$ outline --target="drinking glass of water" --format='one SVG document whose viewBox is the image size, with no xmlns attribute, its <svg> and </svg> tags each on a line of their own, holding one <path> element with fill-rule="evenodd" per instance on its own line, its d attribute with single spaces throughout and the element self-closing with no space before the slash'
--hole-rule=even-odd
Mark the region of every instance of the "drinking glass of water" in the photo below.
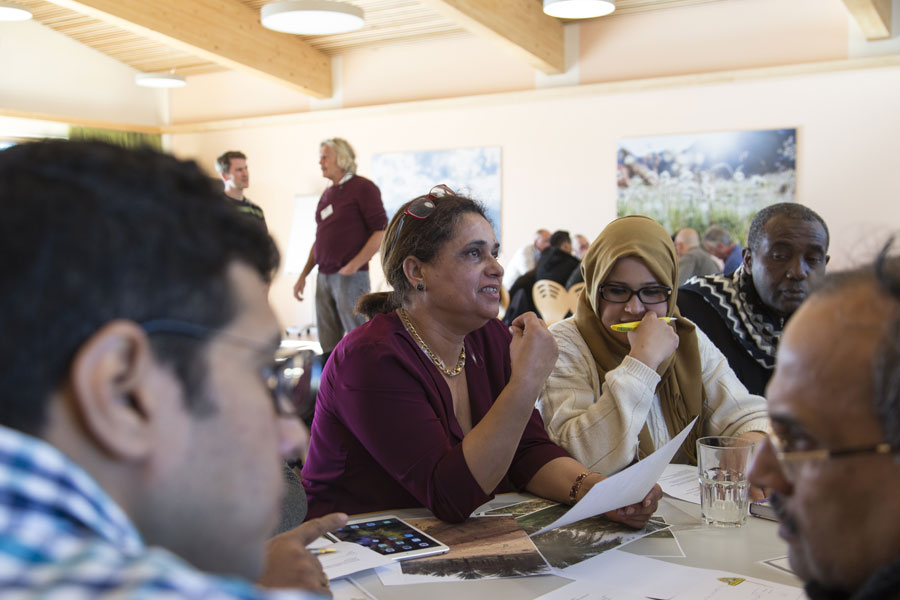
<svg viewBox="0 0 900 600">
<path fill-rule="evenodd" d="M 701 495 L 701 514 L 705 524 L 717 527 L 738 527 L 744 524 L 748 515 L 749 495 L 749 483 L 747 475 L 753 452 L 756 443 L 737 437 L 719 436 L 702 437 L 697 440 L 697 451 L 699 480 Z"/>
</svg>

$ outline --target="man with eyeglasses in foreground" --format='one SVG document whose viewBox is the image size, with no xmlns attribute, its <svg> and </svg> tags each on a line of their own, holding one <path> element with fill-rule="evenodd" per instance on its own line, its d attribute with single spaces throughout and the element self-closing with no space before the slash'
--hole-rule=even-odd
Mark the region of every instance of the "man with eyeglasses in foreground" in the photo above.
<svg viewBox="0 0 900 600">
<path fill-rule="evenodd" d="M 897 507 L 900 496 L 900 284 L 900 257 L 886 258 L 886 249 L 874 266 L 835 275 L 795 313 L 786 327 L 778 352 L 776 368 L 767 390 L 771 429 L 769 440 L 759 449 L 750 474 L 752 483 L 772 489 L 771 502 L 780 521 L 779 535 L 788 542 L 790 563 L 797 575 L 807 583 L 806 590 L 812 599 L 900 599 L 900 512 Z"/>
<path fill-rule="evenodd" d="M 0 588 L 5 596 L 102 597 L 259 598 L 274 596 L 248 580 L 279 588 L 303 588 L 327 595 L 329 585 L 318 561 L 304 546 L 324 532 L 344 525 L 347 515 L 329 515 L 268 540 L 275 526 L 284 489 L 281 461 L 295 455 L 307 436 L 286 395 L 291 383 L 274 357 L 280 341 L 280 327 L 267 301 L 267 284 L 280 259 L 269 234 L 228 206 L 198 165 L 145 149 L 127 150 L 102 143 L 50 141 L 17 146 L 0 152 L 0 391 Z M 298 590 L 289 597 L 312 597 Z"/>
</svg>

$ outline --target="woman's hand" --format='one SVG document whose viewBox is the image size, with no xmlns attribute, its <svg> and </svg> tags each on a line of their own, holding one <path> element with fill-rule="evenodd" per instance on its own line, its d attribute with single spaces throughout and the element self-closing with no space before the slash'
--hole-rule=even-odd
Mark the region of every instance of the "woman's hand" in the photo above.
<svg viewBox="0 0 900 600">
<path fill-rule="evenodd" d="M 614 521 L 620 522 L 636 529 L 643 528 L 652 515 L 655 513 L 658 507 L 658 503 L 662 496 L 662 491 L 659 485 L 656 483 L 650 491 L 641 502 L 617 509 L 606 513 L 606 517 Z"/>
<path fill-rule="evenodd" d="M 659 501 L 662 497 L 662 491 L 660 485 L 656 484 L 654 486 L 641 502 L 605 513 L 605 516 L 611 520 L 623 523 L 637 529 L 643 528 L 646 523 L 657 510 Z M 606 478 L 602 474 L 592 473 L 584 482 L 578 491 L 576 499 L 581 500 L 594 485 Z"/>
<path fill-rule="evenodd" d="M 517 317 L 510 326 L 512 337 L 510 344 L 512 379 L 526 382 L 537 389 L 541 386 L 553 370 L 558 356 L 558 347 L 546 324 L 532 312 L 527 312 Z"/>
<path fill-rule="evenodd" d="M 679 344 L 679 338 L 673 326 L 660 319 L 653 311 L 648 311 L 644 315 L 639 326 L 634 330 L 626 334 L 631 347 L 629 355 L 638 360 L 650 368 L 654 370 L 666 359 L 673 354 Z"/>
</svg>

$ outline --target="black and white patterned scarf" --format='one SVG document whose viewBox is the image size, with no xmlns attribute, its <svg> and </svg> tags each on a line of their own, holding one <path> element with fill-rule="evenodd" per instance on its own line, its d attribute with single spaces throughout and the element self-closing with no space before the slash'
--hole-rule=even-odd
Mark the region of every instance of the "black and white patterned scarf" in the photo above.
<svg viewBox="0 0 900 600">
<path fill-rule="evenodd" d="M 745 271 L 742 264 L 731 276 L 716 275 L 690 278 L 682 287 L 700 295 L 714 308 L 743 347 L 752 358 L 766 369 L 774 369 L 776 352 L 786 319 L 775 314 L 764 306 L 753 284 L 751 274 Z"/>
</svg>

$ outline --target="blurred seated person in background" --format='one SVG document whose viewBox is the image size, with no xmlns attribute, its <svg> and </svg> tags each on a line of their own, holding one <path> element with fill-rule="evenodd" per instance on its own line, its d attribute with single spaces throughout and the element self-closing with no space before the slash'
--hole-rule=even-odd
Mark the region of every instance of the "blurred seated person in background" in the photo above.
<svg viewBox="0 0 900 600">
<path fill-rule="evenodd" d="M 710 254 L 723 262 L 722 276 L 729 276 L 741 265 L 743 248 L 733 240 L 730 233 L 724 228 L 718 225 L 711 225 L 704 234 L 702 241 L 704 247 Z"/>
<path fill-rule="evenodd" d="M 590 242 L 585 236 L 577 233 L 574 237 L 574 242 L 573 253 L 578 260 L 582 260 L 590 246 Z"/>
<path fill-rule="evenodd" d="M 425 506 L 441 520 L 459 523 L 496 493 L 519 490 L 566 504 L 578 500 L 604 476 L 590 471 L 549 440 L 533 403 L 557 356 L 556 346 L 544 323 L 531 312 L 518 317 L 509 329 L 496 319 L 503 270 L 496 258 L 499 244 L 480 204 L 452 193 L 446 186 L 437 186 L 430 193 L 404 204 L 389 223 L 381 253 L 385 276 L 395 291 L 364 296 L 357 305 L 371 320 L 345 337 L 330 357 L 320 386 L 308 458 L 301 475 L 309 497 L 309 515 L 318 516 L 337 508 L 350 513 Z M 613 511 L 607 516 L 640 528 L 654 512 L 661 493 L 656 485 L 641 503 Z"/>
<path fill-rule="evenodd" d="M 527 312 L 534 312 L 541 316 L 533 301 L 533 289 L 536 282 L 540 280 L 548 279 L 565 286 L 573 273 L 578 273 L 580 261 L 571 254 L 572 249 L 571 240 L 568 231 L 558 230 L 551 235 L 551 245 L 543 252 L 536 268 L 519 277 L 509 290 L 510 302 L 503 317 L 503 323 L 510 324 L 518 316 Z"/>
<path fill-rule="evenodd" d="M 533 299 L 533 289 L 537 279 L 535 268 L 519 277 L 508 291 L 510 299 L 509 303 L 502 319 L 503 323 L 509 325 L 519 316 L 528 312 L 538 312 Z"/>
<path fill-rule="evenodd" d="M 532 244 L 519 248 L 513 255 L 506 267 L 502 281 L 503 285 L 509 290 L 512 288 L 518 278 L 535 269 L 542 252 L 550 246 L 550 239 L 551 235 L 549 231 L 545 229 L 539 229 L 536 233 Z"/>
<path fill-rule="evenodd" d="M 566 282 L 573 271 L 578 269 L 579 261 L 572 253 L 572 245 L 569 231 L 559 230 L 551 235 L 550 247 L 543 252 L 536 268 L 535 280 L 551 280 L 565 286 Z"/>
<path fill-rule="evenodd" d="M 550 438 L 591 469 L 613 474 L 666 444 L 695 418 L 701 417 L 674 460 L 696 464 L 695 442 L 700 435 L 730 435 L 760 441 L 766 428 L 765 400 L 749 394 L 730 369 L 725 359 L 704 334 L 679 315 L 676 305 L 677 264 L 672 240 L 660 224 L 645 216 L 626 216 L 611 222 L 593 243 L 581 264 L 586 286 L 573 316 L 549 328 L 559 347 L 559 358 L 540 394 L 539 407 Z M 616 323 L 640 321 L 636 330 L 625 333 L 610 329 Z M 671 325 L 658 318 L 665 316 L 679 318 Z"/>
<path fill-rule="evenodd" d="M 823 281 L 828 260 L 829 233 L 826 224 L 818 214 L 803 205 L 791 202 L 775 204 L 762 209 L 752 220 L 748 235 L 748 248 L 743 249 L 743 264 L 730 277 L 712 276 L 697 278 L 681 288 L 678 295 L 678 307 L 681 313 L 698 325 L 726 357 L 731 368 L 751 393 L 762 395 L 774 369 L 777 346 L 786 322 L 791 315 Z"/>
<path fill-rule="evenodd" d="M 198 166 L 148 149 L 132 150 L 96 142 L 47 141 L 24 144 L 0 151 L 0 332 L 0 564 L 0 586 L 4 597 L 103 598 L 109 597 L 264 598 L 270 595 L 243 578 L 256 579 L 272 587 L 299 587 L 327 594 L 328 581 L 318 560 L 304 547 L 325 531 L 344 525 L 347 515 L 329 515 L 271 539 L 284 489 L 283 461 L 296 453 L 307 436 L 282 393 L 287 380 L 274 362 L 282 331 L 267 301 L 267 284 L 278 265 L 278 252 L 266 231 L 231 207 Z"/>
<path fill-rule="evenodd" d="M 721 273 L 720 265 L 700 246 L 699 234 L 693 229 L 687 228 L 679 231 L 675 236 L 674 241 L 678 263 L 679 278 L 677 284 L 681 286 L 692 277 Z"/>
<path fill-rule="evenodd" d="M 571 289 L 575 284 L 584 282 L 580 267 L 580 262 L 586 254 L 591 244 L 585 236 L 579 234 L 575 236 L 575 248 L 574 253 L 579 262 L 578 266 L 573 269 L 565 284 L 566 289 Z"/>
<path fill-rule="evenodd" d="M 900 275 L 900 258 L 881 255 L 875 265 L 828 277 L 824 286 L 799 308 L 786 327 L 778 352 L 776 369 L 767 390 L 771 426 L 770 441 L 758 450 L 750 474 L 751 482 L 772 490 L 770 500 L 780 521 L 779 534 L 787 542 L 789 561 L 795 574 L 807 583 L 806 592 L 812 600 L 883 600 L 900 598 L 900 513 L 896 510 L 900 491 Z"/>
</svg>

